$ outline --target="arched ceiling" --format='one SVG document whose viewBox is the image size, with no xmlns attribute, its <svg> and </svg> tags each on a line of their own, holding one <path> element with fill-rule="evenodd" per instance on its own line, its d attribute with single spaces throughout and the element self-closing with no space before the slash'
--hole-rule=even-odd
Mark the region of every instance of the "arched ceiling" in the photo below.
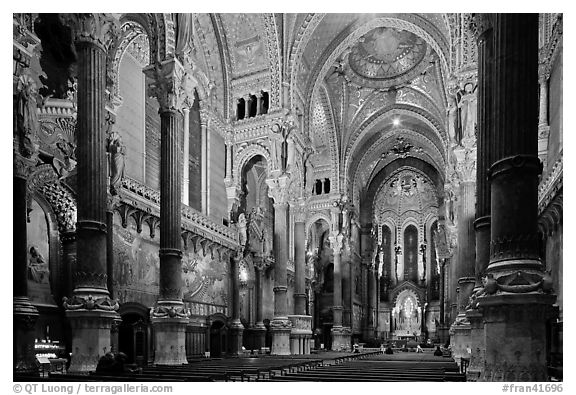
<svg viewBox="0 0 576 395">
<path fill-rule="evenodd" d="M 425 162 L 443 174 L 446 164 L 447 139 L 445 130 L 446 96 L 446 79 L 450 72 L 451 47 L 449 17 L 444 14 L 193 14 L 193 58 L 199 73 L 205 76 L 206 95 L 203 99 L 217 116 L 233 125 L 235 99 L 264 86 L 269 87 L 271 107 L 281 106 L 291 111 L 297 108 L 303 111 L 304 133 L 308 134 L 314 152 L 310 160 L 314 170 L 332 178 L 334 189 L 354 197 L 370 185 L 375 176 L 395 158 L 390 152 L 400 147 L 398 138 L 402 138 L 403 158 L 412 157 Z M 167 17 L 166 26 L 176 23 Z M 156 50 L 151 39 L 151 53 Z"/>
<path fill-rule="evenodd" d="M 309 130 L 311 141 L 323 141 L 322 151 L 326 152 L 326 143 L 335 140 L 329 151 L 339 153 L 332 166 L 338 169 L 340 190 L 357 197 L 360 190 L 367 187 L 378 172 L 392 161 L 392 157 L 382 158 L 383 154 L 392 150 L 398 143 L 397 137 L 402 137 L 406 145 L 414 148 L 403 157 L 412 156 L 429 164 L 442 174 L 445 168 L 447 139 L 444 128 L 446 103 L 445 78 L 448 73 L 450 31 L 444 14 L 326 14 L 300 16 L 293 25 L 291 62 L 295 62 L 291 78 L 294 101 L 303 101 L 305 108 L 305 130 Z M 325 114 L 325 122 L 318 123 L 319 112 Z M 323 108 L 316 98 L 326 95 Z"/>
</svg>

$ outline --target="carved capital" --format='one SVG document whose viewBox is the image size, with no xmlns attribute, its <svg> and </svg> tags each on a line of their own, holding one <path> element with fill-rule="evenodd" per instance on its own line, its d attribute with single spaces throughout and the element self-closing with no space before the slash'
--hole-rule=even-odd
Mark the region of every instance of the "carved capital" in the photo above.
<svg viewBox="0 0 576 395">
<path fill-rule="evenodd" d="M 69 14 L 61 14 L 62 22 L 71 27 L 73 33 L 74 39 L 76 43 L 88 43 L 99 46 L 106 52 L 120 34 L 120 26 L 119 21 L 110 14 L 102 13 L 71 13 Z"/>
<path fill-rule="evenodd" d="M 297 223 L 305 223 L 306 219 L 306 207 L 304 201 L 304 199 L 298 199 L 298 200 L 292 203 L 290 207 L 294 214 L 294 221 Z"/>
<path fill-rule="evenodd" d="M 334 252 L 334 254 L 340 254 L 343 246 L 344 235 L 340 234 L 333 234 L 329 236 L 329 238 L 330 244 Z"/>
<path fill-rule="evenodd" d="M 289 191 L 288 187 L 290 178 L 286 175 L 283 175 L 275 178 L 265 179 L 268 186 L 268 196 L 274 200 L 274 206 L 281 205 L 287 205 L 288 203 Z"/>
<path fill-rule="evenodd" d="M 148 95 L 158 99 L 160 106 L 160 112 L 168 112 L 183 111 L 184 108 L 190 108 L 194 102 L 194 90 L 198 83 L 194 77 L 188 72 L 184 68 L 180 62 L 176 59 L 172 59 L 155 63 L 144 69 L 144 72 L 152 81 L 148 87 Z"/>
<path fill-rule="evenodd" d="M 476 148 L 468 148 L 464 147 L 453 150 L 457 159 L 456 170 L 461 181 L 466 182 L 476 181 L 476 163 L 477 161 Z"/>
</svg>

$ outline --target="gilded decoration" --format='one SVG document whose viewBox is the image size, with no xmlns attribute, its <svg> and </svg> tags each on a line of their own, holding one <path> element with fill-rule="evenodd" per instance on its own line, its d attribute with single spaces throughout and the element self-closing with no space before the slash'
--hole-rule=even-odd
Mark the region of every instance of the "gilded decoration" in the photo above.
<svg viewBox="0 0 576 395">
<path fill-rule="evenodd" d="M 381 80 L 389 80 L 405 74 L 416 67 L 425 57 L 427 50 L 427 45 L 425 41 L 413 33 L 399 29 L 384 27 L 380 27 L 372 30 L 360 38 L 358 43 L 352 47 L 349 57 L 349 62 L 351 69 L 363 78 Z"/>
</svg>

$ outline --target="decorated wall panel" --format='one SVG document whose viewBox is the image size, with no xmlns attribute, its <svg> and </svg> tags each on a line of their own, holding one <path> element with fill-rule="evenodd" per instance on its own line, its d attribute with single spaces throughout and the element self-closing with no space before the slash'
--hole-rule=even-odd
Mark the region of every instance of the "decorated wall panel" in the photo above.
<svg viewBox="0 0 576 395">
<path fill-rule="evenodd" d="M 151 238 L 148 224 L 144 224 L 140 234 L 137 230 L 135 221 L 129 216 L 126 228 L 121 225 L 119 215 L 115 213 L 113 230 L 114 240 L 114 281 L 115 293 L 120 303 L 131 302 L 137 302 L 147 306 L 153 306 L 157 299 L 159 290 L 159 240 L 158 236 Z M 202 250 L 194 251 L 194 247 L 190 246 L 183 251 L 182 266 L 182 276 L 183 296 L 185 300 L 227 306 L 229 302 L 229 279 L 230 265 L 219 258 L 217 253 L 212 256 L 209 250 L 205 256 Z M 160 234 L 156 229 L 156 235 Z"/>
<path fill-rule="evenodd" d="M 51 290 L 51 282 L 54 281 L 50 260 L 51 256 L 51 248 L 57 248 L 57 246 L 51 246 L 49 239 L 49 228 L 46 213 L 36 200 L 32 199 L 29 214 L 29 222 L 27 228 L 28 255 L 27 272 L 28 294 L 30 301 L 34 304 L 56 306 L 55 300 Z"/>
</svg>

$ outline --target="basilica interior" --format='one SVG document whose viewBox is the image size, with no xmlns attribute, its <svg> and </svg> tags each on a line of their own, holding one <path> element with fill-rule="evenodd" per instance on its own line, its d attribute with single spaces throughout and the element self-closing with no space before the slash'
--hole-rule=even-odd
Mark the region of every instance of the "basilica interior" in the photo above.
<svg viewBox="0 0 576 395">
<path fill-rule="evenodd" d="M 458 365 L 467 364 L 467 381 L 543 381 L 562 378 L 563 268 L 562 14 L 22 14 L 13 14 L 13 296 L 14 373 L 38 374 L 40 361 L 66 359 L 68 372 L 91 373 L 106 352 L 123 352 L 134 366 L 183 365 L 197 358 L 239 357 L 243 355 L 302 356 L 375 349 L 443 346 Z"/>
</svg>

